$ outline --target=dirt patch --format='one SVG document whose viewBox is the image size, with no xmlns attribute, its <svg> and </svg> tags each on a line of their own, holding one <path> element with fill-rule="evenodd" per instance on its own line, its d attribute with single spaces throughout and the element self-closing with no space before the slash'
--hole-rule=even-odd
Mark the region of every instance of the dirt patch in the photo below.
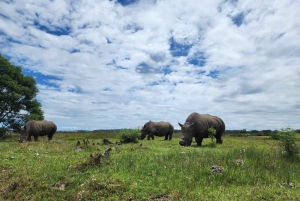
<svg viewBox="0 0 300 201">
<path fill-rule="evenodd" d="M 170 196 L 162 194 L 162 195 L 153 196 L 149 196 L 148 201 L 171 201 L 172 200 Z"/>
</svg>

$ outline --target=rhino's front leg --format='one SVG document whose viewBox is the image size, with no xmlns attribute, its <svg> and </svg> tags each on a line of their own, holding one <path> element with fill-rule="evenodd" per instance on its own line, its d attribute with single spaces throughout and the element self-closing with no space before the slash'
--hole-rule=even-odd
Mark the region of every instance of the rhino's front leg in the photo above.
<svg viewBox="0 0 300 201">
<path fill-rule="evenodd" d="M 203 138 L 199 137 L 197 137 L 196 140 L 198 146 L 201 146 L 202 144 Z"/>
</svg>

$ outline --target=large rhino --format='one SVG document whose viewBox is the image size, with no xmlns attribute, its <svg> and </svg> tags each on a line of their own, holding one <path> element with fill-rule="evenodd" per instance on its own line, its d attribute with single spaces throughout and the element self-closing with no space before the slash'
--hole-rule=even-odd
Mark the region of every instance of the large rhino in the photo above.
<svg viewBox="0 0 300 201">
<path fill-rule="evenodd" d="M 165 140 L 171 140 L 172 138 L 173 133 L 174 129 L 173 125 L 168 122 L 162 122 L 164 121 L 159 122 L 155 122 L 149 121 L 142 127 L 141 132 L 141 137 L 140 139 L 142 140 L 148 135 L 147 139 L 150 140 L 151 137 L 154 141 L 154 135 L 157 136 L 165 136 Z"/>
<path fill-rule="evenodd" d="M 28 121 L 25 125 L 21 130 L 21 135 L 20 142 L 26 141 L 25 140 L 27 136 L 27 140 L 30 141 L 32 136 L 34 137 L 35 141 L 37 141 L 39 136 L 48 136 L 48 140 L 51 140 L 53 136 L 57 129 L 57 126 L 51 121 Z"/>
<path fill-rule="evenodd" d="M 184 125 L 177 123 L 180 125 L 182 133 L 181 139 L 178 143 L 182 146 L 190 146 L 192 142 L 192 138 L 195 137 L 198 146 L 201 146 L 203 139 L 208 137 L 208 130 L 209 128 L 213 128 L 217 131 L 216 132 L 215 138 L 217 143 L 222 144 L 222 140 L 221 138 L 225 130 L 225 125 L 223 121 L 223 120 L 216 116 L 214 116 L 207 114 L 201 114 L 194 112 L 188 116 L 184 124 Z"/>
</svg>

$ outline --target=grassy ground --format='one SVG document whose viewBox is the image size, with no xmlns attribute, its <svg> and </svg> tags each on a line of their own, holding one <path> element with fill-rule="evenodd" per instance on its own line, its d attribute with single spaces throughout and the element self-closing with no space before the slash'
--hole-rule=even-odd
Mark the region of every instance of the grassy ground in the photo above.
<svg viewBox="0 0 300 201">
<path fill-rule="evenodd" d="M 104 145 L 102 139 L 107 138 L 112 142 L 118 141 L 118 133 L 108 132 L 101 132 L 97 133 L 75 133 L 67 134 L 57 133 L 51 142 L 46 142 L 46 138 L 40 137 L 38 142 L 31 142 L 19 143 L 15 140 L 0 141 L 0 200 L 135 200 L 139 201 L 148 200 L 159 200 L 163 201 L 178 200 L 300 200 L 299 180 L 300 170 L 300 157 L 285 158 L 279 149 L 277 141 L 270 140 L 266 137 L 224 137 L 223 145 L 210 146 L 210 139 L 205 139 L 202 147 L 197 147 L 194 142 L 192 147 L 179 147 L 177 135 L 170 141 L 165 141 L 161 138 L 156 137 L 154 141 L 143 140 L 136 144 Z M 105 151 L 109 147 L 113 148 L 109 157 L 102 157 L 99 164 L 96 155 Z M 222 166 L 223 174 L 211 174 L 210 169 L 213 165 Z M 83 146 L 82 139 L 89 139 L 90 144 Z M 236 164 L 237 159 L 243 160 L 245 165 Z M 77 145 L 78 139 L 82 144 Z"/>
</svg>

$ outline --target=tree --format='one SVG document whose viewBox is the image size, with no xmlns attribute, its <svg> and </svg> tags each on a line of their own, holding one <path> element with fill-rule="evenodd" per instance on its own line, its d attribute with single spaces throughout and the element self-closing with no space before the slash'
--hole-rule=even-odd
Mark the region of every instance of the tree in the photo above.
<svg viewBox="0 0 300 201">
<path fill-rule="evenodd" d="M 26 76 L 22 74 L 22 68 L 11 64 L 8 59 L 4 58 L 0 53 L 0 136 L 5 132 L 10 129 L 12 129 L 19 132 L 22 125 L 29 120 L 44 120 L 43 112 L 41 108 L 41 103 L 36 100 L 35 98 L 38 92 L 38 90 L 36 86 L 36 82 L 32 76 Z"/>
</svg>

